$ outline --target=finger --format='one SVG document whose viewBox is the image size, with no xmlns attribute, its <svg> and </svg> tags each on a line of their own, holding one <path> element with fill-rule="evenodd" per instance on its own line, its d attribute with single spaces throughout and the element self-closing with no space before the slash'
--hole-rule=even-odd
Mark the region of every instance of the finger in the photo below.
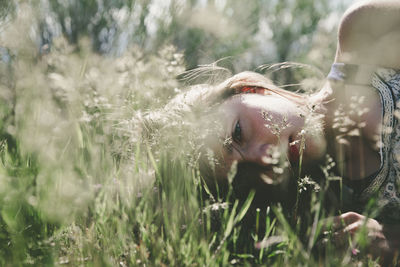
<svg viewBox="0 0 400 267">
<path fill-rule="evenodd" d="M 337 231 L 343 229 L 348 226 L 358 221 L 363 221 L 365 217 L 357 213 L 353 212 L 347 212 L 337 216 L 333 217 L 322 220 L 322 224 L 321 231 L 322 234 L 329 234 L 330 231 Z M 348 229 L 349 230 L 353 229 L 352 227 L 356 227 L 354 225 Z"/>
<path fill-rule="evenodd" d="M 342 229 L 335 232 L 334 232 L 333 236 L 333 240 L 334 244 L 338 247 L 347 247 L 347 245 L 351 245 L 354 241 L 354 237 L 356 232 L 362 227 L 363 223 L 363 222 L 359 220 L 355 222 L 348 225 Z"/>
<path fill-rule="evenodd" d="M 342 214 L 339 216 L 334 217 L 333 224 L 333 229 L 336 230 L 340 229 L 349 225 L 357 221 L 362 220 L 363 220 L 364 216 L 354 212 L 349 212 Z"/>
<path fill-rule="evenodd" d="M 350 234 L 351 236 L 355 236 L 353 235 L 363 226 L 363 222 L 359 220 L 360 221 L 357 221 L 346 226 L 343 230 L 343 232 Z"/>
</svg>

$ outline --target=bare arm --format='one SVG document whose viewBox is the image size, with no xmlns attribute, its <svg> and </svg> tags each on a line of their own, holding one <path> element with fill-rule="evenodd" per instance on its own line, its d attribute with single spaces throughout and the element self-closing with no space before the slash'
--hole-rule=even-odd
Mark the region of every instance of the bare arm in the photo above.
<svg viewBox="0 0 400 267">
<path fill-rule="evenodd" d="M 335 61 L 349 63 L 375 65 L 393 68 L 400 68 L 400 1 L 396 0 L 383 0 L 379 1 L 366 1 L 358 2 L 346 11 L 340 23 L 338 35 L 338 47 Z"/>
</svg>

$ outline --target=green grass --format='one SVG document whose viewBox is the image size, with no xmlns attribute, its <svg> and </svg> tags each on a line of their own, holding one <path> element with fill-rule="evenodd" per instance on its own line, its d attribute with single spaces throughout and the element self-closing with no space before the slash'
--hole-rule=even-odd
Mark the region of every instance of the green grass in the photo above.
<svg viewBox="0 0 400 267">
<path fill-rule="evenodd" d="M 159 136 L 151 142 L 142 136 L 138 113 L 162 107 L 181 84 L 174 78 L 184 70 L 182 56 L 172 47 L 165 47 L 156 55 L 142 54 L 139 47 L 134 47 L 118 59 L 101 56 L 92 52 L 84 38 L 74 47 L 61 38 L 54 41 L 51 54 L 38 56 L 34 44 L 27 35 L 28 24 L 20 23 L 8 27 L 1 39 L 13 57 L 11 62 L 1 62 L 0 107 L 0 266 L 40 265 L 83 266 L 253 266 L 257 265 L 278 266 L 311 266 L 315 265 L 332 266 L 357 264 L 374 265 L 365 254 L 351 259 L 350 250 L 338 251 L 329 243 L 319 252 L 319 234 L 323 218 L 330 216 L 321 208 L 325 190 L 310 195 L 311 210 L 308 216 L 298 217 L 294 223 L 279 205 L 254 209 L 251 204 L 255 194 L 251 192 L 246 200 L 239 201 L 233 197 L 210 199 L 204 191 L 202 178 L 194 161 L 180 150 L 182 133 L 171 132 L 169 136 Z M 262 241 L 264 248 L 256 248 L 255 244 Z"/>
</svg>

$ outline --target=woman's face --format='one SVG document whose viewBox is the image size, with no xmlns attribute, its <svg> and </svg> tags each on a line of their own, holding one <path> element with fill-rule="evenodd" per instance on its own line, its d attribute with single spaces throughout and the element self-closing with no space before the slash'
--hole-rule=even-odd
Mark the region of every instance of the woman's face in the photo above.
<svg viewBox="0 0 400 267">
<path fill-rule="evenodd" d="M 272 183 L 277 181 L 278 177 L 282 176 L 286 169 L 296 169 L 299 161 L 302 141 L 305 144 L 303 152 L 303 164 L 307 164 L 314 159 L 321 157 L 325 151 L 325 144 L 322 140 L 321 136 L 317 137 L 308 135 L 305 127 L 306 115 L 304 109 L 299 107 L 296 103 L 278 95 L 241 94 L 230 98 L 223 103 L 219 110 L 223 131 L 220 137 L 223 141 L 214 146 L 214 150 L 219 154 L 219 158 L 222 158 L 222 172 L 228 172 L 233 162 L 248 162 L 255 163 L 263 167 L 267 172 L 266 182 Z"/>
</svg>

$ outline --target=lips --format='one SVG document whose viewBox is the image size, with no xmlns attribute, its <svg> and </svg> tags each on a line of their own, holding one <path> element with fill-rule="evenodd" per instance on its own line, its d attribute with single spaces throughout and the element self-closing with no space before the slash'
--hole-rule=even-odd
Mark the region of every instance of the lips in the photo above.
<svg viewBox="0 0 400 267">
<path fill-rule="evenodd" d="M 292 164 L 296 163 L 297 164 L 299 160 L 300 155 L 299 154 L 299 140 L 294 140 L 294 142 L 292 137 L 289 137 L 289 149 L 288 147 L 289 160 Z"/>
</svg>

